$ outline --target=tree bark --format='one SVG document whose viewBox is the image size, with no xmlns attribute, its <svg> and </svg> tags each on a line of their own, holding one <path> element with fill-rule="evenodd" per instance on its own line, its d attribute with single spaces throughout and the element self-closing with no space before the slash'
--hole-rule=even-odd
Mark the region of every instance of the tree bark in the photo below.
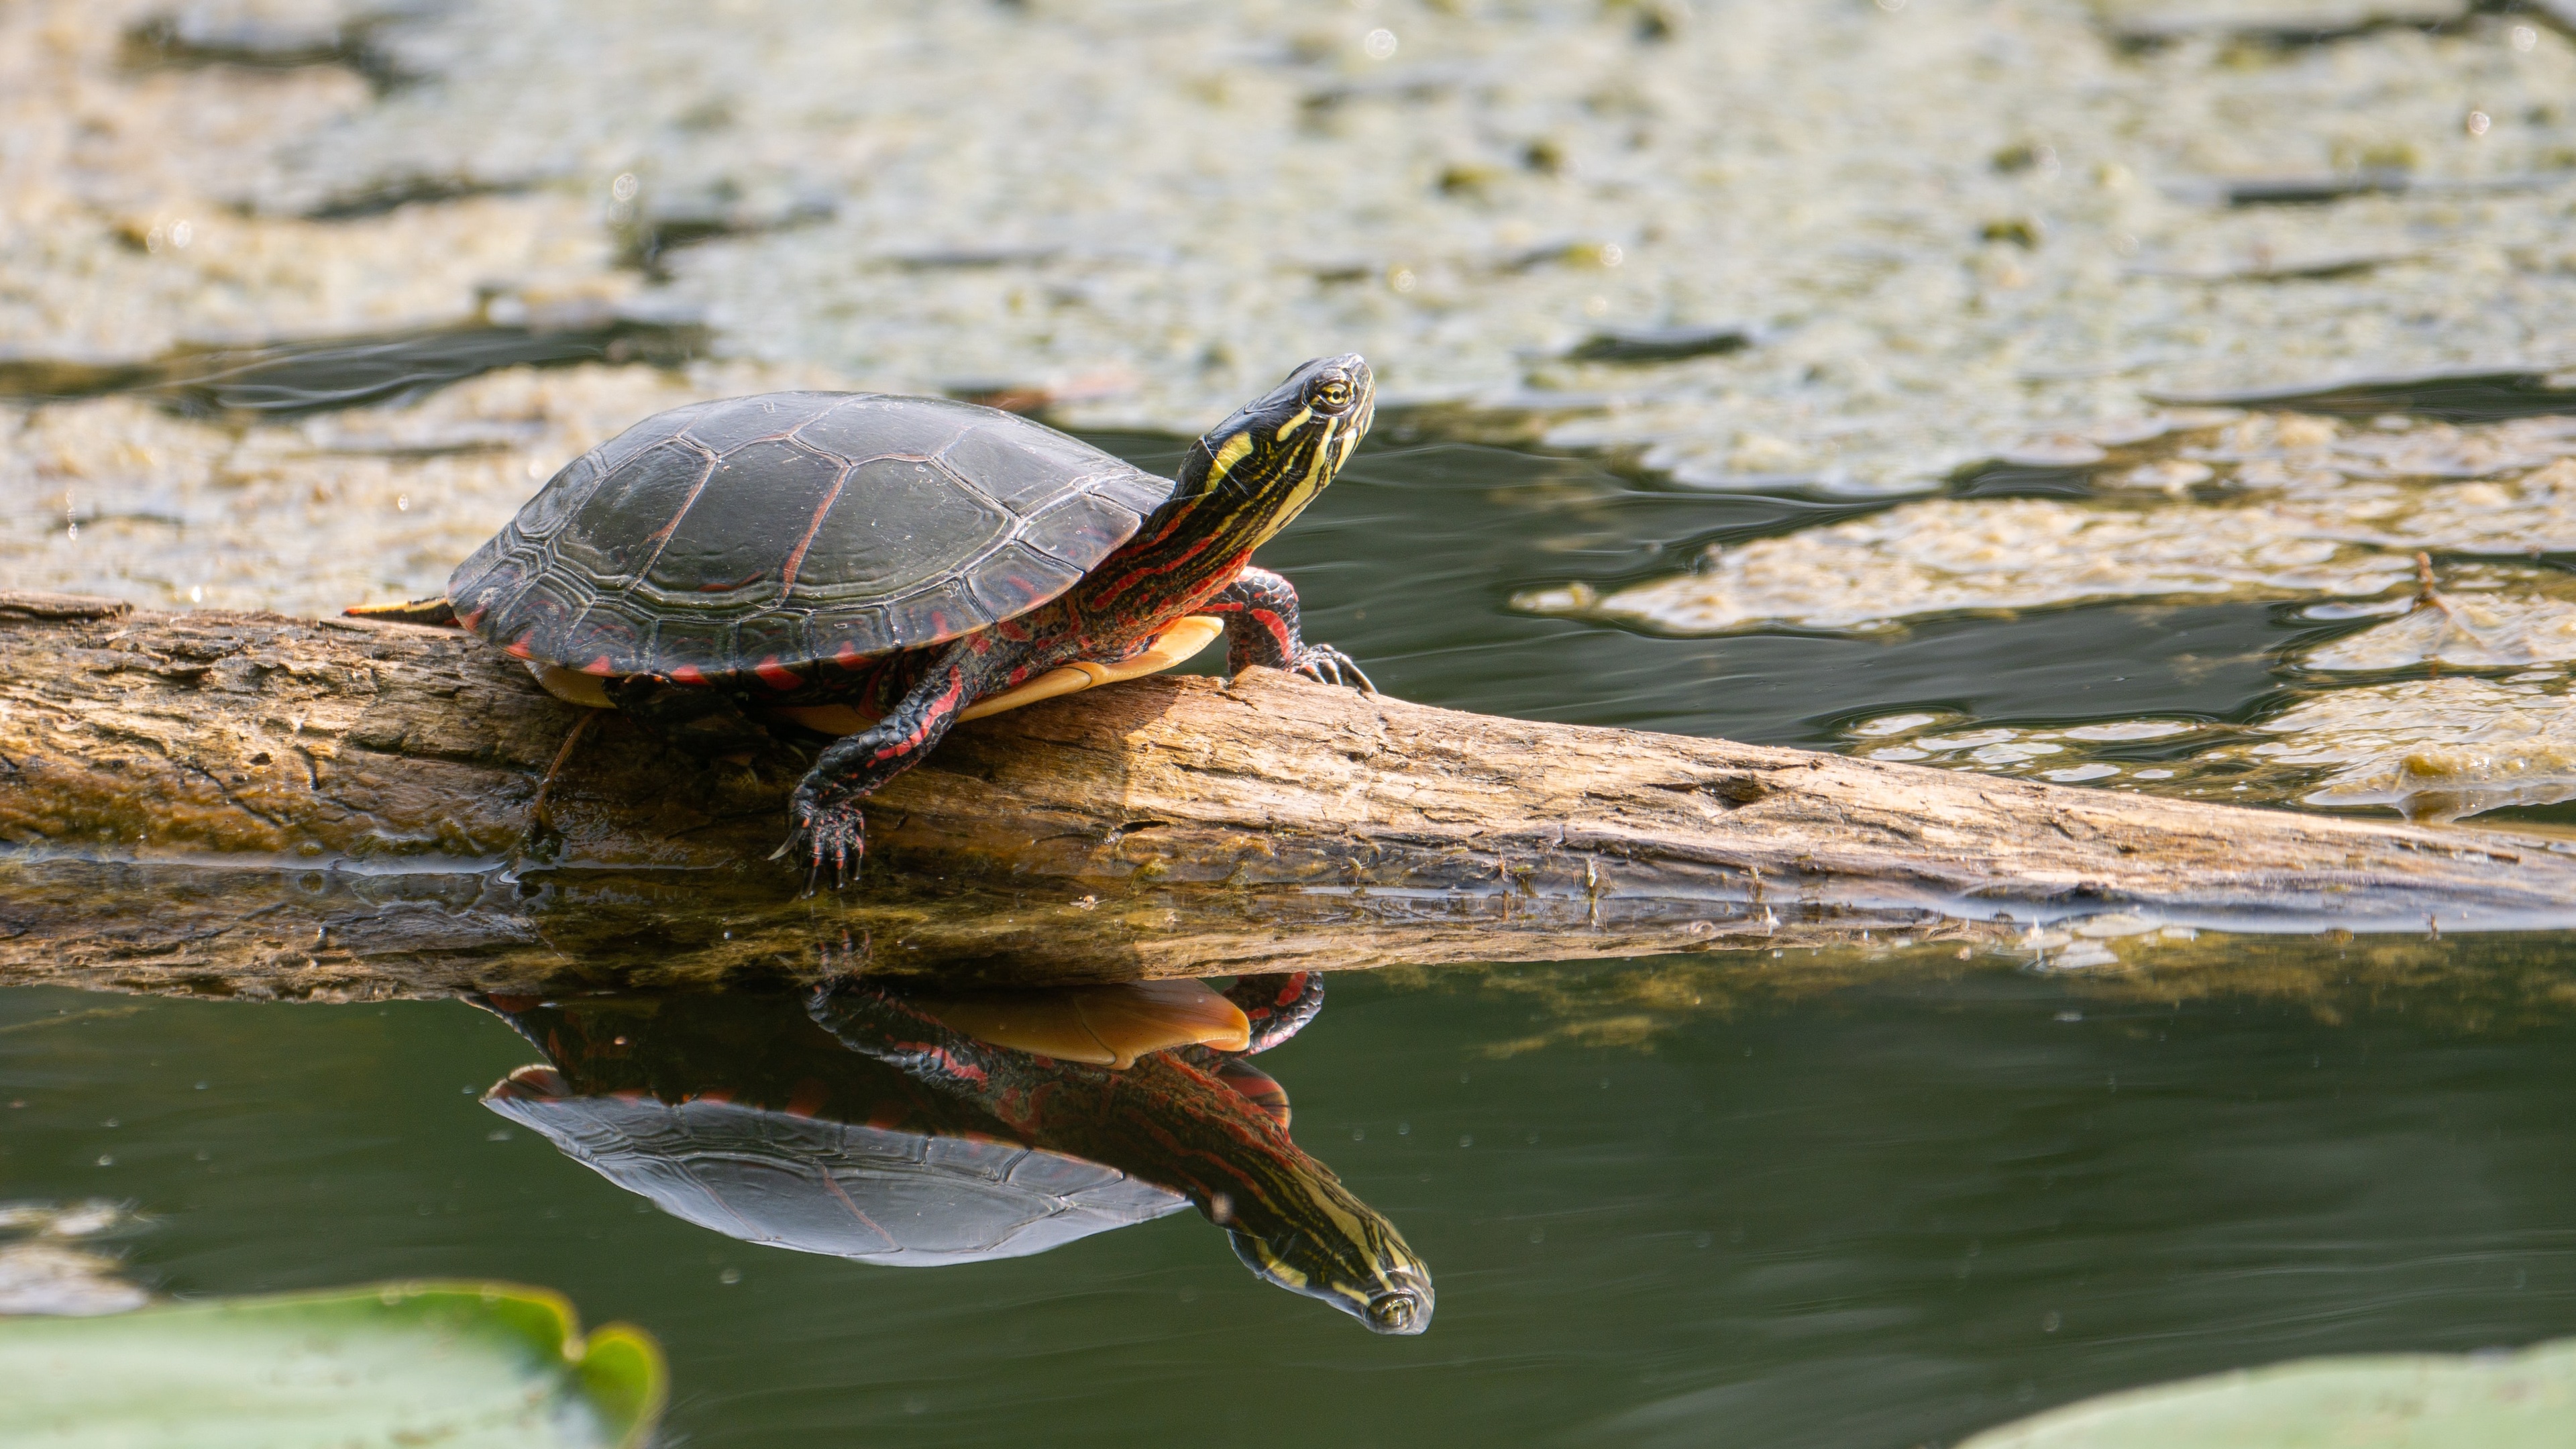
<svg viewBox="0 0 2576 1449">
<path fill-rule="evenodd" d="M 2248 929 L 2456 930 L 2567 925 L 2576 918 L 2576 855 L 2542 837 L 2226 807 L 1683 737 L 1519 721 L 1442 710 L 1254 671 L 1233 682 L 1170 676 L 1128 682 L 967 724 L 869 803 L 868 876 L 806 897 L 803 870 L 767 858 L 785 836 L 784 799 L 807 755 L 789 744 L 745 767 L 664 752 L 614 714 L 598 718 L 552 788 L 549 831 L 530 824 L 536 785 L 580 711 L 545 694 L 515 661 L 455 630 L 261 615 L 133 613 L 110 601 L 0 594 L 0 834 L 17 858 L 0 876 L 0 979 L 216 992 L 347 995 L 707 982 L 870 966 L 1015 982 L 1806 945 L 1877 931 L 1983 938 L 2070 916 L 2126 911 L 2167 924 Z"/>
</svg>

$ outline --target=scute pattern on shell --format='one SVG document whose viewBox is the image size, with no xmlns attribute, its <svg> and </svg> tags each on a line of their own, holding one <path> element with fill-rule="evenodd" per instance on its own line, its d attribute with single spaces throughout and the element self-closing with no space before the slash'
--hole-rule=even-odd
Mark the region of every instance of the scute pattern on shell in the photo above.
<svg viewBox="0 0 2576 1449">
<path fill-rule="evenodd" d="M 770 394 L 689 405 L 645 420 L 564 467 L 449 579 L 459 619 L 484 637 L 534 660 L 604 674 L 734 674 L 835 660 L 847 664 L 959 637 L 1055 599 L 1133 534 L 1173 485 L 1039 423 L 988 408 L 931 398 L 811 392 Z"/>
</svg>

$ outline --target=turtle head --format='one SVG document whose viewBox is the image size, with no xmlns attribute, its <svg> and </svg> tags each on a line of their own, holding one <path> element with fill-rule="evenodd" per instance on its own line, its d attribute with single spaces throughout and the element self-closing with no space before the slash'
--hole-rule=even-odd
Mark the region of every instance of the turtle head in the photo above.
<svg viewBox="0 0 2576 1449">
<path fill-rule="evenodd" d="M 1387 1220 L 1343 1193 L 1339 1202 L 1318 1201 L 1314 1221 L 1265 1226 L 1266 1232 L 1238 1223 L 1230 1234 L 1235 1253 L 1258 1277 L 1346 1312 L 1380 1334 L 1411 1335 L 1426 1331 L 1433 1313 L 1434 1297 L 1429 1272 Z"/>
<path fill-rule="evenodd" d="M 1257 543 L 1284 527 L 1327 484 L 1349 456 L 1373 420 L 1374 380 L 1367 363 L 1356 353 L 1310 360 L 1293 371 L 1279 386 L 1236 412 L 1193 444 L 1180 473 L 1175 499 L 1218 503 L 1227 530 L 1249 529 Z"/>
</svg>

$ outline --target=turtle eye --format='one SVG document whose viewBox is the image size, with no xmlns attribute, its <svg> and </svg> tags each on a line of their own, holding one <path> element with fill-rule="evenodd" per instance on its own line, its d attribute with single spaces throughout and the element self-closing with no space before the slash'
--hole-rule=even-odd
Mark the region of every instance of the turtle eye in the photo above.
<svg viewBox="0 0 2576 1449">
<path fill-rule="evenodd" d="M 1336 376 L 1319 380 L 1310 391 L 1310 405 L 1327 412 L 1340 412 L 1349 407 L 1352 399 L 1352 388 L 1347 380 Z"/>
</svg>

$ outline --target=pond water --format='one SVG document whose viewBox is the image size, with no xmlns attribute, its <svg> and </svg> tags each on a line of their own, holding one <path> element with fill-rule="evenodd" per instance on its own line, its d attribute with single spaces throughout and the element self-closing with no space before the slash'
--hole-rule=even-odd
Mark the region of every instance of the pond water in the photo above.
<svg viewBox="0 0 2576 1449">
<path fill-rule="evenodd" d="M 2490 973 L 2564 948 L 2461 944 L 2448 979 L 2335 1012 L 2295 999 L 2111 1000 L 2063 980 L 2002 970 L 1761 1000 L 1670 1021 L 1646 1049 L 1565 1042 L 1513 1051 L 1550 1008 L 1500 971 L 1401 983 L 1366 972 L 1336 978 L 1318 1020 L 1261 1062 L 1294 1096 L 1296 1140 L 1399 1228 L 1437 1281 L 1437 1317 L 1421 1337 L 1390 1339 L 1247 1274 L 1214 1226 L 1190 1211 L 1018 1259 L 932 1268 L 879 1267 L 749 1245 L 665 1215 L 477 1103 L 479 1093 L 542 1055 L 495 1016 L 453 1001 L 297 1008 L 99 998 L 43 989 L 0 993 L 0 1178 L 15 1196 L 127 1199 L 154 1220 L 125 1241 L 134 1274 L 158 1290 L 202 1295 L 445 1275 L 510 1277 L 560 1286 L 594 1319 L 630 1318 L 660 1335 L 675 1365 L 674 1431 L 707 1446 L 842 1442 L 1114 1444 L 1214 1434 L 1241 1444 L 1311 1445 L 1360 1425 L 1411 1442 L 1907 1445 L 1937 1441 L 2088 1393 L 2300 1354 L 2396 1348 L 2469 1350 L 2562 1334 L 2576 1314 L 2576 1237 L 2561 1126 L 2576 1105 L 2576 1019 L 2467 1013 Z M 718 1017 L 745 1035 L 809 1031 L 798 999 L 659 1004 Z"/>
<path fill-rule="evenodd" d="M 1429 1265 L 1438 1309 L 1421 1337 L 1387 1337 L 1248 1273 L 1203 1211 L 1180 1210 L 1029 1256 L 928 1268 L 878 1266 L 749 1242 L 657 1209 L 647 1172 L 612 1180 L 480 1099 L 517 1069 L 551 1059 L 495 1012 L 459 1001 L 292 1007 L 0 992 L 0 1181 L 13 1201 L 117 1200 L 145 1220 L 109 1240 L 133 1282 L 183 1296 L 444 1276 L 513 1278 L 563 1288 L 593 1321 L 630 1318 L 663 1339 L 675 1368 L 674 1432 L 695 1444 L 756 1446 L 896 1434 L 916 1443 L 1111 1442 L 1216 1432 L 1237 1443 L 1309 1444 L 1359 1425 L 1421 1443 L 1710 1443 L 1829 1446 L 1934 1444 L 2089 1393 L 2291 1356 L 2373 1349 L 2473 1349 L 2562 1335 L 2576 1319 L 2576 1235 L 2558 1126 L 2576 1105 L 2574 943 L 2548 936 L 2391 941 L 2202 937 L 2169 966 L 2070 972 L 1931 948 L 1336 975 L 1316 1021 L 1259 1061 L 1294 1101 L 1294 1140 Z M 1841 505 L 1661 489 L 1574 459 L 1456 443 L 1380 443 L 1266 556 L 1305 590 L 1311 633 L 1350 647 L 1395 694 L 1474 709 L 1810 745 L 1849 745 L 1852 722 L 1912 712 L 2033 727 L 2139 716 L 2244 723 L 2295 692 L 2284 652 L 2372 620 L 2316 621 L 2274 602 L 2119 604 L 1937 622 L 1865 638 L 1763 633 L 1680 639 L 1513 610 L 1513 592 L 1552 577 L 1653 577 L 1662 559 L 1842 517 Z M 749 1079 L 850 1054 L 817 1032 L 801 996 L 565 1003 L 633 1017 L 634 1062 L 574 1089 L 764 1100 Z M 1181 445 L 1149 434 L 1100 438 L 1143 464 L 1168 467 Z M 826 1107 L 824 1120 L 892 1121 L 879 1103 Z M 2205 748 L 2148 738 L 2124 746 L 2139 761 Z M 1152 1153 L 1114 1165 L 1147 1184 L 1174 1169 Z M 540 1041 L 550 1008 L 509 1002 Z"/>
<path fill-rule="evenodd" d="M 0 9 L 0 195 L 0 586 L 112 593 L 146 607 L 324 610 L 427 592 L 556 467 L 641 417 L 693 399 L 799 386 L 938 390 L 1032 406 L 1152 470 L 1304 352 L 1364 349 L 1386 388 L 1378 434 L 1262 562 L 1296 581 L 1307 624 L 1403 699 L 1494 714 L 1692 734 L 2291 809 L 2576 826 L 2576 250 L 2576 22 L 2542 4 L 1748 3 L 971 6 L 107 0 Z M 1953 942 L 1333 974 L 1320 1015 L 1257 1061 L 1294 1108 L 1283 1131 L 1264 1079 L 1162 1056 L 1128 1076 L 860 1029 L 846 992 L 280 1006 L 0 987 L 0 1302 L 47 1221 L 109 1260 L 105 1304 L 438 1277 L 525 1280 L 655 1333 L 671 1354 L 675 1444 L 1245 1442 L 1934 1446 L 2085 1395 L 2302 1355 L 2509 1346 L 2575 1333 L 2576 936 L 2193 936 Z M 1335 1251 L 1428 1266 L 1427 1329 L 1380 1335 L 1313 1295 Z M 1002 1257 L 959 1182 L 995 1164 L 1090 1195 Z M 894 1267 L 780 1245 L 874 1232 L 971 1261 Z M 740 1149 L 710 1198 L 704 1147 Z"/>
</svg>

